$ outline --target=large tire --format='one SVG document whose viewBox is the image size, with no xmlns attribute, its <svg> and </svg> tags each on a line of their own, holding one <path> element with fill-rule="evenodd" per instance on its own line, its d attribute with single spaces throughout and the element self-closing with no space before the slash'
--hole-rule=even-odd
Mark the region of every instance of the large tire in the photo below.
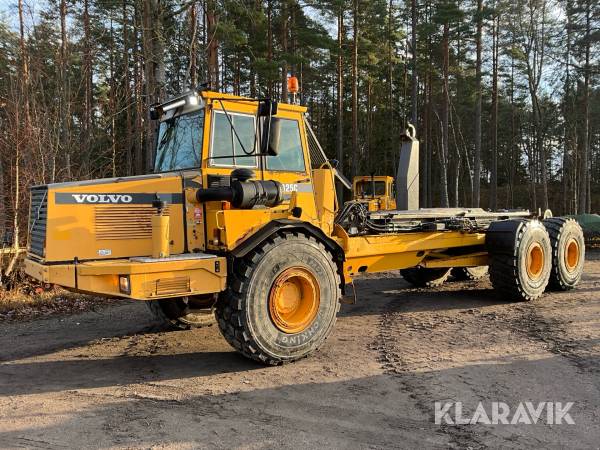
<svg viewBox="0 0 600 450">
<path fill-rule="evenodd" d="M 494 288 L 506 299 L 512 301 L 530 301 L 542 296 L 548 284 L 552 265 L 550 237 L 542 223 L 537 220 L 506 220 L 492 223 L 486 234 L 486 245 L 489 256 L 490 263 L 489 267 L 490 279 Z"/>
<path fill-rule="evenodd" d="M 451 272 L 451 269 L 443 268 L 432 268 L 414 267 L 412 268 L 404 269 L 400 270 L 400 273 L 406 281 L 417 287 L 436 287 L 442 285 L 448 278 Z"/>
<path fill-rule="evenodd" d="M 244 356 L 268 365 L 275 365 L 300 359 L 315 351 L 331 333 L 339 310 L 341 294 L 339 273 L 330 253 L 314 238 L 295 233 L 275 234 L 246 256 L 233 261 L 232 280 L 227 291 L 221 295 L 216 307 L 216 313 L 220 330 L 227 341 Z"/>
<path fill-rule="evenodd" d="M 186 330 L 205 327 L 213 325 L 216 321 L 213 309 L 215 301 L 213 295 L 208 296 L 188 297 L 147 301 L 146 304 L 154 316 L 162 323 L 176 329 Z"/>
<path fill-rule="evenodd" d="M 480 279 L 484 277 L 488 274 L 488 266 L 477 266 L 475 267 L 457 267 L 452 269 L 452 275 L 456 281 L 475 281 Z"/>
<path fill-rule="evenodd" d="M 549 234 L 552 248 L 552 269 L 549 282 L 549 287 L 554 290 L 564 291 L 572 289 L 578 284 L 582 276 L 585 257 L 585 246 L 583 232 L 577 221 L 573 219 L 559 218 L 549 218 L 543 222 Z"/>
</svg>

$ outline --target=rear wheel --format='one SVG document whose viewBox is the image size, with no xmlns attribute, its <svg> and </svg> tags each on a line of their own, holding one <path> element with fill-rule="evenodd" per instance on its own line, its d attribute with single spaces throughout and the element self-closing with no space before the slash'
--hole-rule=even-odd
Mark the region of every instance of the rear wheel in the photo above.
<svg viewBox="0 0 600 450">
<path fill-rule="evenodd" d="M 414 268 L 403 269 L 399 271 L 405 280 L 417 287 L 436 287 L 442 285 L 448 278 L 451 272 L 451 269 L 445 268 L 434 268 L 412 267 Z"/>
<path fill-rule="evenodd" d="M 213 307 L 215 303 L 215 298 L 212 294 L 205 296 L 195 296 L 170 299 L 166 299 L 147 301 L 146 304 L 155 317 L 163 323 L 175 328 L 185 330 L 210 326 L 216 322 Z"/>
<path fill-rule="evenodd" d="M 535 299 L 542 295 L 548 284 L 552 264 L 550 238 L 543 224 L 537 220 L 510 220 L 506 221 L 492 222 L 486 234 L 486 244 L 490 261 L 489 269 L 491 282 L 495 289 L 508 300 L 517 301 L 527 301 Z"/>
<path fill-rule="evenodd" d="M 314 239 L 303 234 L 276 234 L 245 257 L 233 262 L 233 280 L 228 291 L 220 297 L 216 309 L 219 327 L 226 340 L 236 349 L 246 357 L 271 365 L 297 360 L 316 350 L 332 332 L 340 302 L 340 279 L 332 257 L 323 246 Z"/>
<path fill-rule="evenodd" d="M 574 288 L 579 282 L 582 275 L 585 256 L 585 248 L 583 232 L 579 224 L 573 219 L 557 218 L 545 219 L 544 224 L 549 233 L 552 249 L 552 267 L 549 284 L 550 287 L 555 290 L 569 290 Z"/>
<path fill-rule="evenodd" d="M 484 277 L 488 274 L 488 266 L 477 266 L 475 267 L 457 267 L 452 269 L 452 275 L 456 280 L 463 281 L 475 281 L 480 279 Z"/>
</svg>

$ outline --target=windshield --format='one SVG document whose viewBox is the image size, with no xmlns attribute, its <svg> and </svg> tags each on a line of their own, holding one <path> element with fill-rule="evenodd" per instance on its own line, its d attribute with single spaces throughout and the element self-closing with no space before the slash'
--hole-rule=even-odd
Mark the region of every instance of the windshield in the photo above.
<svg viewBox="0 0 600 450">
<path fill-rule="evenodd" d="M 155 172 L 161 172 L 199 167 L 201 164 L 201 155 L 204 121 L 204 110 L 202 109 L 187 114 L 168 119 L 161 123 L 160 126 L 156 151 L 155 168 Z"/>
<path fill-rule="evenodd" d="M 371 196 L 375 195 L 377 196 L 381 196 L 385 195 L 385 182 L 381 181 L 375 181 L 374 183 L 370 181 L 364 181 L 357 184 L 358 196 Z M 373 183 L 375 187 L 375 194 L 373 194 Z"/>
</svg>

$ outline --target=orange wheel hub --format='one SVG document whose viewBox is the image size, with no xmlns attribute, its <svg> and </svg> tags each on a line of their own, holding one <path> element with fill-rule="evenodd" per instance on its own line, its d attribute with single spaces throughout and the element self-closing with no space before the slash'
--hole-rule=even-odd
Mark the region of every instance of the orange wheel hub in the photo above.
<svg viewBox="0 0 600 450">
<path fill-rule="evenodd" d="M 529 277 L 533 279 L 538 279 L 542 275 L 544 264 L 544 260 L 545 256 L 542 248 L 539 243 L 535 242 L 529 246 L 527 254 L 526 266 Z"/>
<path fill-rule="evenodd" d="M 298 333 L 306 329 L 314 320 L 318 313 L 320 302 L 320 292 L 317 280 L 309 270 L 297 267 L 288 269 L 281 273 L 274 282 L 269 295 L 269 311 L 271 319 L 277 328 L 286 333 L 291 334 Z"/>
<path fill-rule="evenodd" d="M 580 256 L 580 252 L 578 242 L 574 239 L 570 239 L 566 245 L 564 257 L 566 266 L 569 272 L 574 271 L 578 265 Z"/>
</svg>

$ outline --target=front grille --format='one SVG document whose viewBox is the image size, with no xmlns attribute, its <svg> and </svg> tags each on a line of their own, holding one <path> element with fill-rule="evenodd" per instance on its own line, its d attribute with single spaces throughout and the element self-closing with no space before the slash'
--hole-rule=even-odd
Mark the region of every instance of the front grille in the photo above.
<svg viewBox="0 0 600 450">
<path fill-rule="evenodd" d="M 30 213 L 29 222 L 29 251 L 37 256 L 44 257 L 46 238 L 47 218 L 48 190 L 47 186 L 36 186 L 31 189 Z"/>
<path fill-rule="evenodd" d="M 155 291 L 157 296 L 171 295 L 190 292 L 190 281 L 189 277 L 173 277 L 175 278 L 162 279 L 156 280 L 156 287 Z"/>
<path fill-rule="evenodd" d="M 95 213 L 95 231 L 97 240 L 118 240 L 141 239 L 151 239 L 152 235 L 152 215 L 156 212 L 152 206 L 146 205 L 110 206 L 96 206 Z M 166 207 L 165 213 L 169 214 L 169 207 Z"/>
</svg>

